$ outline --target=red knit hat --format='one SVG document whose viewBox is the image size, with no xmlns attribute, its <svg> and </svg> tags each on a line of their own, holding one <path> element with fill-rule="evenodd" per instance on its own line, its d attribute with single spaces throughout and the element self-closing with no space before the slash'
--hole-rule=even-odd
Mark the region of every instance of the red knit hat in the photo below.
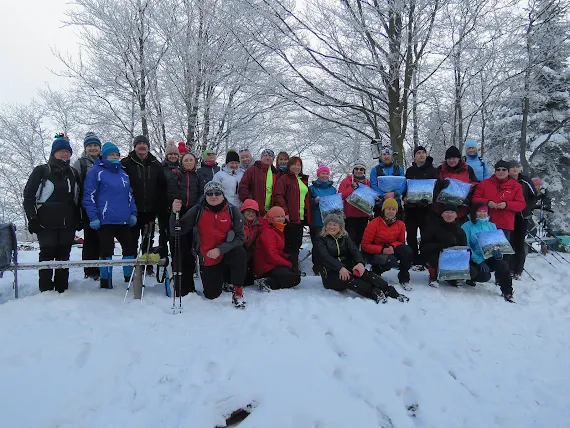
<svg viewBox="0 0 570 428">
<path fill-rule="evenodd" d="M 282 208 L 278 206 L 274 206 L 268 211 L 266 215 L 268 218 L 272 218 L 280 216 L 285 216 L 285 212 Z"/>
<path fill-rule="evenodd" d="M 181 155 L 187 153 L 189 153 L 188 149 L 186 145 L 183 141 L 179 141 L 181 142 L 178 142 L 178 150 Z"/>
</svg>

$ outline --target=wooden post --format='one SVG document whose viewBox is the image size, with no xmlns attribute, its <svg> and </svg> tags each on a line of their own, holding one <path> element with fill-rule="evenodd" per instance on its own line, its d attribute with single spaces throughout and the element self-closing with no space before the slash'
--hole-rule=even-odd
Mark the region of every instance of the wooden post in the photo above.
<svg viewBox="0 0 570 428">
<path fill-rule="evenodd" d="M 136 299 L 140 300 L 141 299 L 142 289 L 142 281 L 143 277 L 142 272 L 142 268 L 140 265 L 136 265 L 134 269 L 135 269 L 133 279 L 133 285 L 134 299 Z"/>
</svg>

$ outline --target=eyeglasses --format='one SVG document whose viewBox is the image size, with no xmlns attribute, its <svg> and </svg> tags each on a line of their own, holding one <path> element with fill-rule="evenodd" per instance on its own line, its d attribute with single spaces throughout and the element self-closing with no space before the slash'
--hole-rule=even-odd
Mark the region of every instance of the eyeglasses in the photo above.
<svg viewBox="0 0 570 428">
<path fill-rule="evenodd" d="M 210 191 L 212 192 L 208 191 L 210 192 L 206 192 L 206 196 L 211 197 L 215 196 L 219 196 L 223 195 L 223 193 L 219 191 Z"/>
<path fill-rule="evenodd" d="M 354 171 L 364 171 L 367 169 L 363 168 L 356 167 L 355 169 L 354 167 Z"/>
<path fill-rule="evenodd" d="M 506 172 L 509 170 L 505 168 L 496 168 L 495 171 L 498 172 Z"/>
</svg>

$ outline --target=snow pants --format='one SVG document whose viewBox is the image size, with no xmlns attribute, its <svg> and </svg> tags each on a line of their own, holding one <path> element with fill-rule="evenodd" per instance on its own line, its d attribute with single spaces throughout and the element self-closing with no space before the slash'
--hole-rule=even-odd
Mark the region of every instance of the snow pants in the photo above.
<svg viewBox="0 0 570 428">
<path fill-rule="evenodd" d="M 225 269 L 229 269 L 230 273 L 231 284 L 239 287 L 243 287 L 246 273 L 247 261 L 247 256 L 245 248 L 241 246 L 234 248 L 223 256 L 223 260 L 218 264 L 211 266 L 203 266 L 201 270 L 201 274 L 204 291 L 204 296 L 209 299 L 214 299 L 221 296 Z"/>
<path fill-rule="evenodd" d="M 380 289 L 386 296 L 396 298 L 400 295 L 395 288 L 391 286 L 383 279 L 378 275 L 367 270 L 360 278 L 356 277 L 351 274 L 350 279 L 346 281 L 341 280 L 339 276 L 339 271 L 332 270 L 322 266 L 321 271 L 321 278 L 323 285 L 327 289 L 331 289 L 337 291 L 351 290 L 365 298 L 374 299 L 373 290 L 376 288 Z M 348 271 L 352 271 L 352 268 L 347 267 Z"/>
<path fill-rule="evenodd" d="M 311 241 L 313 245 L 313 249 L 314 249 L 314 245 L 316 241 L 319 237 L 322 231 L 323 227 L 319 226 L 311 226 L 310 229 L 310 233 Z M 320 273 L 320 263 L 318 259 L 318 255 L 316 251 L 312 250 L 311 255 L 311 257 L 313 265 L 313 272 L 316 274 Z"/>
<path fill-rule="evenodd" d="M 368 223 L 368 217 L 349 217 L 345 219 L 345 229 L 349 236 L 358 248 L 360 248 L 362 238 L 366 227 Z"/>
<path fill-rule="evenodd" d="M 486 273 L 481 272 L 479 265 L 472 263 L 470 265 L 470 278 L 476 282 L 486 282 L 490 280 L 492 272 L 495 272 L 495 277 L 500 287 L 503 294 L 513 294 L 512 282 L 508 262 L 503 259 L 497 259 L 491 258 L 484 261 L 489 267 L 491 272 Z"/>
<path fill-rule="evenodd" d="M 37 234 L 40 247 L 39 257 L 39 261 L 50 261 L 54 260 L 61 261 L 68 261 L 75 234 L 75 228 L 65 228 L 63 229 L 42 229 Z M 55 290 L 62 294 L 68 287 L 69 269 L 56 269 L 54 275 L 54 270 L 50 269 L 43 269 L 39 271 L 39 288 L 40 292 Z"/>
<path fill-rule="evenodd" d="M 291 268 L 279 266 L 266 273 L 263 277 L 269 278 L 269 282 L 270 288 L 274 290 L 279 289 L 290 288 L 294 287 L 300 283 L 301 279 L 298 270 Z"/>
<path fill-rule="evenodd" d="M 192 230 L 187 233 L 180 236 L 179 244 L 180 246 L 180 256 L 181 260 L 179 266 L 174 254 L 175 248 L 173 236 L 170 243 L 172 251 L 172 270 L 174 271 L 179 267 L 182 274 L 181 277 L 181 293 L 183 297 L 192 292 L 195 292 L 194 275 L 196 264 L 195 254 L 192 249 L 193 237 L 193 232 Z M 177 298 L 179 294 L 178 290 L 175 291 Z"/>
<path fill-rule="evenodd" d="M 525 239 L 527 231 L 527 222 L 518 212 L 515 216 L 515 220 L 514 231 L 512 231 L 510 243 L 513 247 L 515 254 L 511 256 L 509 266 L 511 273 L 520 275 L 523 272 L 527 254 L 527 246 L 525 242 Z"/>
<path fill-rule="evenodd" d="M 425 262 L 419 252 L 419 248 L 417 234 L 418 229 L 420 230 L 420 234 L 423 235 L 430 221 L 434 220 L 433 212 L 430 205 L 425 207 L 420 207 L 406 208 L 405 223 L 407 233 L 406 237 L 406 241 L 412 252 L 412 264 L 417 265 L 423 265 Z"/>
<path fill-rule="evenodd" d="M 288 223 L 285 228 L 284 233 L 285 243 L 284 252 L 290 255 L 289 259 L 293 265 L 293 269 L 298 270 L 299 268 L 299 255 L 300 249 L 302 245 L 303 231 L 303 223 Z"/>
<path fill-rule="evenodd" d="M 378 255 L 365 254 L 368 261 L 372 266 L 372 271 L 379 275 L 391 269 L 398 267 L 399 271 L 397 275 L 400 283 L 410 282 L 410 277 L 409 270 L 411 267 L 413 254 L 411 249 L 407 244 L 402 244 L 395 248 L 393 255 L 386 255 L 382 254 Z"/>
<path fill-rule="evenodd" d="M 82 260 L 98 260 L 100 255 L 100 248 L 99 235 L 97 230 L 90 228 L 87 221 L 87 224 L 84 224 L 84 241 L 82 251 Z M 85 267 L 84 270 L 84 274 L 89 277 L 99 276 L 99 267 Z"/>
</svg>

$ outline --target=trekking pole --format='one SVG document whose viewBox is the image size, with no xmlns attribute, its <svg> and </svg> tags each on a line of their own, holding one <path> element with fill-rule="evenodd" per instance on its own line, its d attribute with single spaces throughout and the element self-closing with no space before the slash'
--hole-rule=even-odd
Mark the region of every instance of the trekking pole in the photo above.
<svg viewBox="0 0 570 428">
<path fill-rule="evenodd" d="M 524 267 L 523 270 L 533 281 L 537 281 L 536 280 Z"/>
<path fill-rule="evenodd" d="M 570 262 L 565 258 L 561 255 L 554 254 L 557 252 L 555 251 L 551 252 L 551 253 L 556 260 L 561 263 L 563 261 L 569 264 L 570 264 Z M 543 244 L 547 246 L 549 244 L 545 241 L 539 236 L 530 234 L 533 238 L 537 239 Z M 553 238 L 557 240 L 559 240 L 563 245 L 563 242 L 556 237 Z"/>
<path fill-rule="evenodd" d="M 180 269 L 181 265 L 180 261 L 180 233 L 181 229 L 179 221 L 179 212 L 175 212 L 174 244 L 173 267 L 174 287 L 175 291 L 173 294 L 173 302 L 172 309 L 174 315 L 176 312 L 176 292 L 179 296 L 179 313 L 182 313 L 182 304 L 181 281 L 181 273 Z"/>
<path fill-rule="evenodd" d="M 538 253 L 539 254 L 544 258 L 546 262 L 554 268 L 556 269 L 556 268 L 547 258 L 540 250 Z M 530 248 L 530 245 L 531 244 L 527 243 L 525 244 L 529 245 Z"/>
<path fill-rule="evenodd" d="M 135 266 L 133 266 L 133 269 L 131 273 L 127 288 L 122 306 L 124 307 L 133 279 L 136 267 L 136 262 L 140 261 L 139 260 L 140 255 L 141 251 L 137 251 L 137 257 L 135 261 Z M 143 231 L 143 236 L 145 236 L 147 232 L 148 224 L 144 226 Z"/>
<path fill-rule="evenodd" d="M 150 221 L 148 229 L 147 245 L 147 248 L 144 268 L 142 285 L 141 294 L 141 306 L 143 302 L 143 300 L 145 287 L 146 273 L 147 267 L 149 263 L 149 259 L 148 261 L 151 245 L 151 241 L 153 240 L 154 230 L 154 223 Z M 144 239 L 143 242 L 144 244 Z"/>
</svg>

